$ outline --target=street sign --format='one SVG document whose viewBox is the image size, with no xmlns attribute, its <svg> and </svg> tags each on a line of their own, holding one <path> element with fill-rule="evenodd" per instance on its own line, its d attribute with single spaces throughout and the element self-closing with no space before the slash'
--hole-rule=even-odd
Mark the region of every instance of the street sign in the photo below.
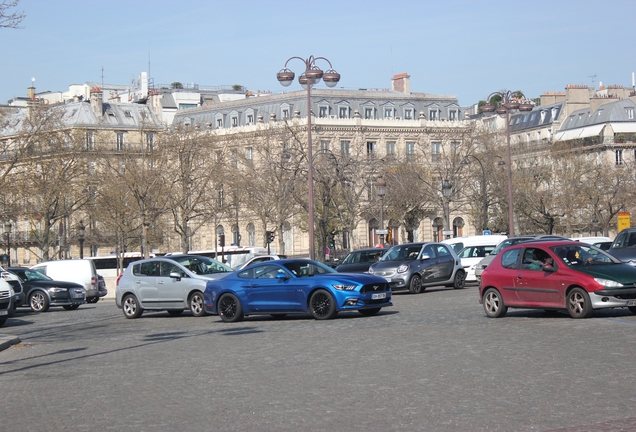
<svg viewBox="0 0 636 432">
<path fill-rule="evenodd" d="M 617 218 L 617 229 L 619 233 L 622 229 L 629 228 L 631 225 L 630 216 L 630 212 L 619 212 Z"/>
<path fill-rule="evenodd" d="M 484 230 L 483 233 L 483 235 L 490 235 L 492 234 L 490 230 Z"/>
<path fill-rule="evenodd" d="M 381 235 L 381 234 L 384 235 L 388 234 L 388 229 L 377 229 L 375 230 L 376 234 Z"/>
<path fill-rule="evenodd" d="M 447 235 L 453 235 L 454 233 L 454 231 L 452 230 L 443 230 L 442 233 L 442 235 L 446 236 Z"/>
</svg>

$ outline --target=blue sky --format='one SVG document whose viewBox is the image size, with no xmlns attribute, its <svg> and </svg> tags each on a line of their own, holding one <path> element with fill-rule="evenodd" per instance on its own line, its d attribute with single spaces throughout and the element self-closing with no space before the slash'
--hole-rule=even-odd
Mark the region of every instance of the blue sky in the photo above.
<svg viewBox="0 0 636 432">
<path fill-rule="evenodd" d="M 150 75 L 157 85 L 177 81 L 212 86 L 240 84 L 251 90 L 282 91 L 275 76 L 289 57 L 325 56 L 342 76 L 339 88 L 390 88 L 392 74 L 406 72 L 411 75 L 411 91 L 456 96 L 464 107 L 487 97 L 489 93 L 504 89 L 521 90 L 529 97 L 538 97 L 543 91 L 562 91 L 567 84 L 613 84 L 631 86 L 636 64 L 633 24 L 636 2 L 632 0 L 579 1 L 545 0 L 522 1 L 508 0 L 393 0 L 389 1 L 321 0 L 311 2 L 280 0 L 212 0 L 208 1 L 176 0 L 21 0 L 19 7 L 27 15 L 20 30 L 0 29 L 0 104 L 15 96 L 24 96 L 34 76 L 37 91 L 68 90 L 68 85 L 94 81 L 107 83 L 126 84 L 150 67 Z M 289 66 L 297 75 L 304 69 L 302 62 L 295 60 Z M 296 82 L 290 89 L 300 88 Z"/>
</svg>

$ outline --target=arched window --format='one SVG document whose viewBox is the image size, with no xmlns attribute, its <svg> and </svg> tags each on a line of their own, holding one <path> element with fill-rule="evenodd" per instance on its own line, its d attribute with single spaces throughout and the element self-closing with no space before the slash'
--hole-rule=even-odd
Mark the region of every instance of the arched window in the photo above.
<svg viewBox="0 0 636 432">
<path fill-rule="evenodd" d="M 248 235 L 248 245 L 251 246 L 255 246 L 256 244 L 255 228 L 253 224 L 254 223 L 248 223 L 247 227 L 246 228 Z"/>
<path fill-rule="evenodd" d="M 443 234 L 444 224 L 443 218 L 439 217 L 436 217 L 433 221 L 432 225 L 433 229 L 433 241 L 437 242 L 443 240 L 444 238 Z"/>
<path fill-rule="evenodd" d="M 284 222 L 282 226 L 282 247 L 278 254 L 286 255 L 292 250 L 292 231 L 291 226 L 288 222 Z"/>
<path fill-rule="evenodd" d="M 463 235 L 463 228 L 465 224 L 464 220 L 460 217 L 456 217 L 453 221 L 453 227 L 454 237 L 459 237 Z"/>
</svg>

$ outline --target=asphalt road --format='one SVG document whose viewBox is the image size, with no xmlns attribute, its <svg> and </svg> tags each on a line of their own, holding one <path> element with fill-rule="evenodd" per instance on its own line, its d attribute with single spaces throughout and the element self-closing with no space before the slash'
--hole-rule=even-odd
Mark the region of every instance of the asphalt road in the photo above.
<svg viewBox="0 0 636 432">
<path fill-rule="evenodd" d="M 0 410 L 3 431 L 211 430 L 272 431 L 487 431 L 607 431 L 636 429 L 636 369 L 633 362 L 636 349 L 636 317 L 626 310 L 604 311 L 587 320 L 574 320 L 563 314 L 549 314 L 542 311 L 513 310 L 503 319 L 487 319 L 478 301 L 475 286 L 463 290 L 429 289 L 421 295 L 394 294 L 394 306 L 371 318 L 348 312 L 331 321 L 315 321 L 306 315 L 276 320 L 268 317 L 249 317 L 241 323 L 227 325 L 214 316 L 195 318 L 187 314 L 174 318 L 165 313 L 146 313 L 138 320 L 127 320 L 111 300 L 69 311 L 53 308 L 41 315 L 22 309 L 0 329 L 0 333 L 18 335 L 22 342 L 0 353 L 0 386 L 4 398 Z"/>
</svg>

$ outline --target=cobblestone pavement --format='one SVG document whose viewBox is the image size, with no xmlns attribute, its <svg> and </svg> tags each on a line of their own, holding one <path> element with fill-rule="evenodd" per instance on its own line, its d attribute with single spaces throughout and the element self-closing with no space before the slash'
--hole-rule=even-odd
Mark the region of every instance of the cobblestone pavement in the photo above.
<svg viewBox="0 0 636 432">
<path fill-rule="evenodd" d="M 212 430 L 271 431 L 493 431 L 611 431 L 636 429 L 636 369 L 633 362 L 636 349 L 636 317 L 625 310 L 597 312 L 594 318 L 576 321 L 563 314 L 549 314 L 542 311 L 513 310 L 503 319 L 487 319 L 478 303 L 476 286 L 460 290 L 430 288 L 420 295 L 394 294 L 394 306 L 373 317 L 363 317 L 356 313 L 341 314 L 337 320 L 315 321 L 306 316 L 284 318 L 248 317 L 243 323 L 225 324 L 214 316 L 195 318 L 186 313 L 176 318 L 164 313 L 146 313 L 138 320 L 127 320 L 109 299 L 71 311 L 55 308 L 41 315 L 22 309 L 0 329 L 0 333 L 16 335 L 23 342 L 0 353 L 0 384 L 4 397 L 0 409 L 3 431 Z"/>
</svg>

